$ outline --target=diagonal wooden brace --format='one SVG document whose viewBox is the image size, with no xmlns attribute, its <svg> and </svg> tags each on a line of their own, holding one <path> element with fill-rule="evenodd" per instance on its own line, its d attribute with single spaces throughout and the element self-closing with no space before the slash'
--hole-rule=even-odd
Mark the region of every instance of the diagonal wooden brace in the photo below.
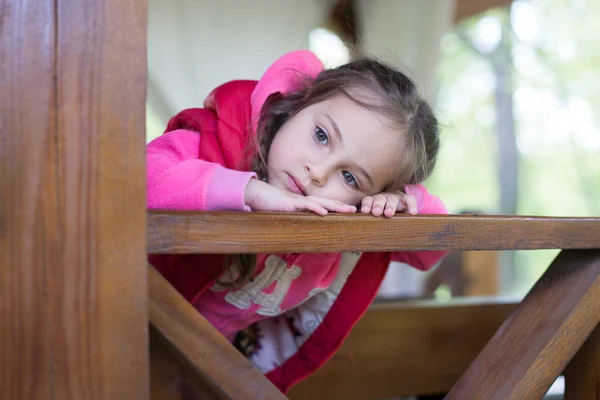
<svg viewBox="0 0 600 400">
<path fill-rule="evenodd" d="M 188 373 L 193 377 L 193 381 L 201 388 L 202 398 L 219 399 L 263 399 L 282 400 L 286 398 L 275 386 L 221 335 L 204 317 L 171 286 L 157 270 L 150 265 L 148 269 L 149 305 L 149 317 L 152 327 L 156 329 L 155 338 L 164 340 L 180 361 L 186 364 Z"/>
<path fill-rule="evenodd" d="M 504 323 L 448 394 L 445 400 L 504 400 L 541 399 L 554 381 L 563 371 L 568 363 L 600 321 L 600 250 L 563 250 L 531 290 L 517 309 Z"/>
</svg>

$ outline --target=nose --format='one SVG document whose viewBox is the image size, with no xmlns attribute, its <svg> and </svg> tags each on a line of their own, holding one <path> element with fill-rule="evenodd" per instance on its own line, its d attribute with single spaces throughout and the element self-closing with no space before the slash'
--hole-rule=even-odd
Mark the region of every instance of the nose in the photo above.
<svg viewBox="0 0 600 400">
<path fill-rule="evenodd" d="M 305 170 L 307 174 L 311 180 L 315 185 L 320 187 L 325 185 L 327 178 L 327 169 L 323 166 L 319 166 L 315 164 L 305 164 Z"/>
</svg>

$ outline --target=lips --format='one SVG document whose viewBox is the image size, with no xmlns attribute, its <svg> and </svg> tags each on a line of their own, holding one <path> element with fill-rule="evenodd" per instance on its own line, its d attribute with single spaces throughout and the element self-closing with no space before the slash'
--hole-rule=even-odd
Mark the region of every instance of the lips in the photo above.
<svg viewBox="0 0 600 400">
<path fill-rule="evenodd" d="M 290 191 L 300 195 L 306 196 L 306 190 L 304 186 L 302 185 L 298 179 L 290 175 L 288 177 L 288 187 Z"/>
</svg>

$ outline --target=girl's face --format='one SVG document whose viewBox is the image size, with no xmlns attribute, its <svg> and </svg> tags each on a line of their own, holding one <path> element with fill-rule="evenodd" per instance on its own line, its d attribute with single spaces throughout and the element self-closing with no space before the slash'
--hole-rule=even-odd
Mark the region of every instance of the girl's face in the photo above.
<svg viewBox="0 0 600 400">
<path fill-rule="evenodd" d="M 364 197 L 381 192 L 394 180 L 396 168 L 403 153 L 402 136 L 398 129 L 393 127 L 392 123 L 380 114 L 362 107 L 343 95 L 339 95 L 307 107 L 291 118 L 276 134 L 267 157 L 268 182 L 281 189 L 308 196 L 313 195 L 332 199 L 353 205 L 359 204 Z"/>
</svg>

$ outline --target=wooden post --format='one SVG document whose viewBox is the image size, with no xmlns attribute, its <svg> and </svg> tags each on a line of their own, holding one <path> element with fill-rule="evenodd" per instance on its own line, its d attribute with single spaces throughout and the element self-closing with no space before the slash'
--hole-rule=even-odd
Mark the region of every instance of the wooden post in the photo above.
<svg viewBox="0 0 600 400">
<path fill-rule="evenodd" d="M 145 140 L 146 34 L 147 15 L 146 0 L 121 1 L 115 0 L 78 1 L 58 0 L 22 1 L 0 0 L 0 321 L 0 399 L 147 399 L 149 394 L 147 279 L 146 273 Z"/>
<path fill-rule="evenodd" d="M 600 326 L 599 324 L 573 358 L 565 371 L 565 400 L 578 400 L 582 399 L 589 400 L 600 400 Z"/>
</svg>

